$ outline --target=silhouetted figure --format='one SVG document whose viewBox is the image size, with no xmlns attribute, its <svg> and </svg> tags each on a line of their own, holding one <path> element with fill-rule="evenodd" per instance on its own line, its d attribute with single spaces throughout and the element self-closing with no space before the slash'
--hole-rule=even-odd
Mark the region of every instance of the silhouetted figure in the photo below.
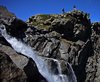
<svg viewBox="0 0 100 82">
<path fill-rule="evenodd" d="M 65 13 L 64 7 L 62 10 L 63 14 Z"/>
<path fill-rule="evenodd" d="M 76 10 L 76 6 L 74 4 L 73 9 Z"/>
</svg>

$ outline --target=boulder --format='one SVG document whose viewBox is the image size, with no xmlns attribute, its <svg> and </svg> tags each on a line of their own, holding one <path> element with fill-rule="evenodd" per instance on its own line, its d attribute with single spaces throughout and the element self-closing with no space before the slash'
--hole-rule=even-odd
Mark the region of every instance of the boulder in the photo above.
<svg viewBox="0 0 100 82">
<path fill-rule="evenodd" d="M 28 82 L 32 82 L 34 81 L 39 82 L 45 80 L 43 81 L 47 82 L 45 78 L 40 74 L 35 63 L 32 59 L 28 58 L 22 54 L 18 53 L 11 48 L 11 47 L 4 45 L 0 44 L 0 61 L 1 59 L 0 63 L 1 65 L 0 70 L 1 68 L 0 72 L 0 76 L 1 82 L 5 81 L 4 80 L 8 82 L 9 81 L 13 82 L 12 81 L 16 82 L 17 81 Z"/>
<path fill-rule="evenodd" d="M 15 62 L 14 64 L 13 61 L 11 59 L 4 51 L 0 50 L 0 82 L 15 82 L 19 81 L 24 82 L 28 82 L 26 81 L 27 77 L 24 71 L 25 70 L 23 70 L 16 66 Z M 1 48 L 1 47 L 0 46 L 0 48 Z M 13 53 L 13 55 L 14 55 L 14 54 Z"/>
</svg>

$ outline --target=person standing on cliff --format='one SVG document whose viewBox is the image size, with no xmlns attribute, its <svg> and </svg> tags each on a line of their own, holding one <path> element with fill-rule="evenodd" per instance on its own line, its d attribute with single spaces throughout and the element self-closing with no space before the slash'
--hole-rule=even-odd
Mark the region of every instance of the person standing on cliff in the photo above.
<svg viewBox="0 0 100 82">
<path fill-rule="evenodd" d="M 64 7 L 62 10 L 63 14 L 65 13 Z"/>
<path fill-rule="evenodd" d="M 74 12 L 75 11 L 77 10 L 75 4 L 73 7 Z"/>
</svg>

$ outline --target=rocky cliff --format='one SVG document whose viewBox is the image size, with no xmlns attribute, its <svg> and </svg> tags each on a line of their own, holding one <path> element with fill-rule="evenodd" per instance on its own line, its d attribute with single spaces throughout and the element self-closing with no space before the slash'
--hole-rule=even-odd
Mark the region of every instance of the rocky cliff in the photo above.
<svg viewBox="0 0 100 82">
<path fill-rule="evenodd" d="M 42 15 L 32 16 L 27 22 L 30 27 L 26 31 L 26 36 L 28 36 L 24 38 L 24 41 L 29 44 L 29 45 L 33 47 L 33 49 L 34 49 L 40 53 L 41 53 L 40 55 L 47 57 L 63 60 L 70 63 L 73 67 L 74 70 L 77 77 L 78 82 L 84 82 L 86 78 L 86 69 L 85 71 L 87 60 L 88 62 L 88 58 L 92 55 L 93 51 L 93 45 L 91 39 L 91 32 L 92 34 L 91 26 L 91 22 L 88 14 L 78 10 L 75 10 L 70 12 L 58 15 Z M 37 30 L 32 30 L 33 28 Z M 36 25 L 37 23 L 37 27 Z"/>
<path fill-rule="evenodd" d="M 92 23 L 89 17 L 89 14 L 82 11 L 76 10 L 72 10 L 74 11 L 63 13 L 65 14 L 42 14 L 30 17 L 26 23 L 21 20 L 17 19 L 15 16 L 8 19 L 4 19 L 4 17 L 0 17 L 0 25 L 4 25 L 6 27 L 8 34 L 9 34 L 14 37 L 15 37 L 19 40 L 20 40 L 29 45 L 39 54 L 39 56 L 50 58 L 53 58 L 58 60 L 61 61 L 62 71 L 64 73 L 68 73 L 68 69 L 66 69 L 66 64 L 65 66 L 64 62 L 69 62 L 72 66 L 76 75 L 77 79 L 78 82 L 99 82 L 100 76 L 99 58 L 100 52 L 100 22 Z M 20 81 L 27 82 L 29 81 L 34 82 L 32 81 L 39 82 L 46 82 L 45 78 L 40 74 L 33 60 L 27 57 L 26 57 L 22 54 L 16 52 L 5 39 L 1 36 L 0 37 L 0 44 L 1 42 L 0 49 L 0 69 L 2 70 L 0 73 L 0 78 L 1 82 L 3 82 L 6 80 L 7 82 L 11 81 Z M 49 64 L 54 66 L 51 60 L 49 63 Z M 7 70 L 6 74 L 5 71 L 5 70 Z M 2 16 L 4 15 L 3 13 Z"/>
<path fill-rule="evenodd" d="M 1 36 L 1 32 L 0 35 L 0 82 L 19 82 L 17 81 L 22 82 L 39 82 L 44 81 L 46 82 L 46 80 L 39 72 L 36 65 L 32 59 L 25 56 L 23 54 L 17 53 L 5 39 L 5 38 Z M 9 14 L 9 13 L 12 15 L 8 16 L 10 15 L 6 16 L 8 17 L 6 18 L 5 14 L 1 14 L 0 12 L 0 15 L 2 15 L 2 17 L 0 17 L 0 28 L 3 28 L 1 27 L 2 25 L 6 26 L 6 28 L 9 34 L 17 38 L 22 40 L 21 38 L 23 37 L 25 33 L 24 32 L 27 27 L 27 24 L 24 22 L 16 18 L 14 17 L 16 16 L 11 17 L 9 17 L 14 14 L 11 14 L 10 12 L 6 12 L 6 14 Z M 5 13 L 5 10 L 8 11 L 4 8 L 6 7 L 2 7 L 2 12 Z M 20 27 L 23 27 L 21 30 Z M 0 11 L 1 13 L 1 9 Z"/>
</svg>

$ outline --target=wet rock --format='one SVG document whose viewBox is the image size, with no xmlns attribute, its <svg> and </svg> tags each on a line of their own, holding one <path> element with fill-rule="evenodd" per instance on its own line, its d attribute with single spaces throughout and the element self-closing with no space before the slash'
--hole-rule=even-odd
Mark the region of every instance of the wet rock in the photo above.
<svg viewBox="0 0 100 82">
<path fill-rule="evenodd" d="M 68 62 L 66 62 L 63 60 L 56 60 L 52 58 L 48 58 L 44 60 L 47 62 L 47 66 L 49 70 L 50 73 L 52 74 L 52 73 L 57 75 L 62 73 L 63 74 L 68 76 L 70 74 L 68 73 L 72 71 L 71 70 L 69 71 L 68 67 L 69 69 L 68 64 Z"/>
<path fill-rule="evenodd" d="M 11 46 L 5 39 L 5 38 L 0 35 L 0 43 L 4 45 Z"/>
<path fill-rule="evenodd" d="M 56 19 L 52 22 L 51 26 L 52 24 L 52 30 L 54 30 L 61 34 L 63 34 L 63 37 L 69 39 L 73 37 L 73 30 L 74 26 L 71 19 Z"/>
<path fill-rule="evenodd" d="M 0 72 L 0 76 L 1 82 L 5 81 L 4 80 L 8 82 L 9 81 L 14 82 L 18 81 L 27 82 L 34 82 L 32 81 L 40 82 L 41 80 L 45 80 L 43 81 L 47 82 L 45 78 L 40 74 L 35 63 L 32 59 L 30 59 L 19 53 L 16 53 L 11 47 L 0 44 L 0 61 L 1 59 L 0 64 L 1 65 Z M 8 72 L 5 72 L 6 71 Z"/>
<path fill-rule="evenodd" d="M 20 39 L 24 37 L 25 36 L 24 32 L 25 32 L 27 28 L 27 24 L 21 20 L 16 18 L 15 17 L 11 23 L 11 25 L 6 25 L 7 29 L 6 27 L 8 33 L 13 36 L 17 38 L 21 38 Z"/>
<path fill-rule="evenodd" d="M 34 61 L 30 58 L 27 65 L 24 67 L 24 70 L 27 76 L 27 82 L 39 82 L 44 81 L 42 82 L 47 82 L 47 80 L 40 74 Z"/>
<path fill-rule="evenodd" d="M 49 70 L 50 73 L 53 74 L 57 74 L 55 75 L 59 74 L 59 65 L 60 63 L 54 59 L 48 59 L 50 58 L 44 60 L 47 62 L 47 65 L 46 65 Z"/>
</svg>

